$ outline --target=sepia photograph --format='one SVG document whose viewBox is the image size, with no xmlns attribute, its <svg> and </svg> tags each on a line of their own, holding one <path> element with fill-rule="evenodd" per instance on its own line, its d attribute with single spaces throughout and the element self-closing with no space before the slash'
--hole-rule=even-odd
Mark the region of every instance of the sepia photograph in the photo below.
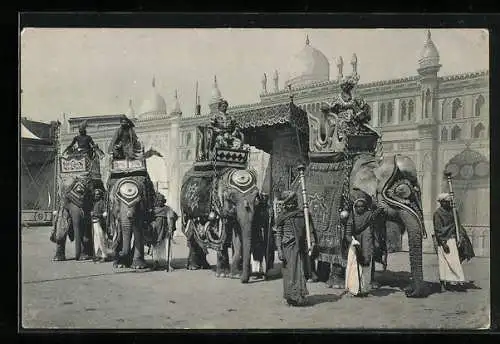
<svg viewBox="0 0 500 344">
<path fill-rule="evenodd" d="M 487 29 L 421 28 L 417 29 L 205 28 L 48 28 L 24 27 L 19 33 L 20 55 L 19 124 L 20 144 L 20 330 L 63 329 L 301 329 L 448 330 L 490 329 L 490 98 L 489 33 Z"/>
</svg>

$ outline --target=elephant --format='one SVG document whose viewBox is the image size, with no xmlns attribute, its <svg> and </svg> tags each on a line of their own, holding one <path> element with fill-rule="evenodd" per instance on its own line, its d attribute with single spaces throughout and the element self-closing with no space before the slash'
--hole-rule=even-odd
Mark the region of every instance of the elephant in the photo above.
<svg viewBox="0 0 500 344">
<path fill-rule="evenodd" d="M 252 242 L 256 236 L 254 232 L 256 228 L 254 224 L 256 209 L 261 202 L 261 194 L 257 186 L 257 176 L 255 170 L 249 169 L 227 168 L 217 172 L 217 177 L 214 176 L 214 171 L 196 171 L 193 167 L 185 174 L 181 189 L 181 211 L 183 231 L 187 238 L 189 250 L 188 268 L 192 269 L 205 268 L 210 268 L 206 258 L 207 248 L 217 249 L 217 259 L 216 276 L 239 278 L 242 283 L 248 283 L 251 272 L 251 257 L 252 249 L 256 246 Z M 210 245 L 208 237 L 214 237 L 213 231 L 216 231 L 217 245 Z M 228 249 L 231 244 L 233 249 L 232 262 L 230 267 Z"/>
<path fill-rule="evenodd" d="M 55 261 L 62 261 L 66 259 L 65 250 L 66 242 L 66 238 L 69 237 L 70 241 L 75 241 L 75 260 L 87 260 L 93 255 L 92 251 L 91 219 L 90 214 L 93 203 L 93 193 L 96 188 L 104 188 L 101 180 L 92 179 L 87 175 L 73 175 L 69 174 L 62 177 L 60 186 L 61 204 L 58 211 L 54 212 L 55 219 L 54 226 L 50 239 L 56 244 L 56 253 L 53 259 Z"/>
<path fill-rule="evenodd" d="M 369 154 L 362 154 L 354 160 L 350 176 L 350 191 L 351 195 L 358 190 L 362 191 L 372 198 L 373 202 L 385 210 L 382 220 L 395 222 L 408 232 L 409 253 L 412 281 L 405 291 L 407 297 L 426 297 L 427 293 L 423 279 L 422 258 L 422 240 L 427 237 L 424 224 L 421 197 L 421 192 L 417 177 L 417 171 L 414 163 L 409 157 L 401 155 L 379 158 Z M 385 228 L 385 223 L 374 224 Z"/>
<path fill-rule="evenodd" d="M 110 182 L 108 202 L 109 223 L 108 228 L 111 228 L 113 235 L 113 242 L 112 246 L 114 253 L 114 267 L 131 267 L 135 269 L 146 269 L 147 265 L 144 258 L 144 234 L 145 230 L 151 221 L 151 210 L 153 205 L 154 193 L 154 188 L 148 176 L 140 175 L 132 175 L 118 178 Z"/>
</svg>

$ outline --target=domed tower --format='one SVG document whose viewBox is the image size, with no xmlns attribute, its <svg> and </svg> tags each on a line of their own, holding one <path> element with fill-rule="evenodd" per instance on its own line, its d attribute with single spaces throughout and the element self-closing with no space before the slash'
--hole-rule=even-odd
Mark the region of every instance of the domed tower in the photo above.
<svg viewBox="0 0 500 344">
<path fill-rule="evenodd" d="M 431 226 L 432 222 L 432 214 L 435 208 L 436 193 L 440 185 L 437 181 L 440 178 L 433 178 L 438 174 L 437 169 L 438 154 L 437 141 L 437 133 L 435 121 L 438 117 L 438 72 L 441 66 L 439 63 L 439 53 L 432 39 L 430 30 L 427 30 L 425 42 L 418 61 L 419 65 L 418 71 L 421 85 L 420 94 L 417 99 L 417 123 L 419 140 L 418 145 L 417 166 L 419 166 L 422 200 L 425 226 Z"/>
<path fill-rule="evenodd" d="M 290 61 L 288 66 L 289 74 L 289 78 L 285 84 L 289 84 L 293 86 L 302 86 L 316 82 L 327 81 L 329 80 L 329 76 L 330 66 L 327 58 L 321 51 L 311 46 L 309 38 L 307 35 L 305 45 L 302 50 L 297 53 Z"/>
<path fill-rule="evenodd" d="M 212 114 L 217 113 L 219 101 L 223 98 L 217 84 L 217 78 L 218 77 L 214 76 L 214 81 L 212 89 L 211 97 L 209 105 L 210 113 Z"/>
<path fill-rule="evenodd" d="M 420 76 L 421 92 L 422 108 L 421 119 L 432 119 L 437 112 L 437 101 L 436 103 L 438 88 L 438 77 L 437 75 L 441 66 L 439 63 L 440 59 L 439 53 L 431 37 L 431 31 L 427 29 L 427 37 L 423 47 L 418 61 L 419 65 L 418 72 Z"/>
<path fill-rule="evenodd" d="M 140 120 L 150 120 L 163 118 L 167 116 L 167 108 L 166 103 L 163 97 L 157 92 L 156 87 L 155 77 L 153 77 L 151 95 L 145 99 L 140 109 L 139 115 L 136 117 Z"/>
</svg>

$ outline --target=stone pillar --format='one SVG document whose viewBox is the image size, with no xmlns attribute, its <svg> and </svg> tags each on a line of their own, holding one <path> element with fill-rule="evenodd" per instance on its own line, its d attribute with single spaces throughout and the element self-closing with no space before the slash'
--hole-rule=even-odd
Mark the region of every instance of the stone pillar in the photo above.
<svg viewBox="0 0 500 344">
<path fill-rule="evenodd" d="M 393 111 L 394 121 L 393 123 L 395 124 L 399 124 L 400 122 L 400 99 L 398 98 L 394 100 L 394 107 Z"/>
<path fill-rule="evenodd" d="M 181 180 L 180 169 L 179 144 L 179 119 L 173 119 L 170 129 L 170 133 L 169 154 L 169 169 L 170 175 L 168 181 L 169 181 L 168 204 L 180 215 L 180 194 Z"/>
<path fill-rule="evenodd" d="M 372 107 L 372 126 L 376 128 L 379 124 L 379 103 L 378 101 L 374 101 Z"/>
</svg>

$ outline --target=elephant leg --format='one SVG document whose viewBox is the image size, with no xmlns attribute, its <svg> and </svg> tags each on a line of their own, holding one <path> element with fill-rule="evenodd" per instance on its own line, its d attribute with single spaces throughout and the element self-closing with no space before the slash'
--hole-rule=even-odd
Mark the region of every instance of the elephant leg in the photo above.
<svg viewBox="0 0 500 344">
<path fill-rule="evenodd" d="M 401 210 L 400 215 L 401 219 L 405 225 L 408 232 L 409 254 L 412 281 L 409 287 L 405 289 L 406 296 L 412 298 L 426 297 L 425 283 L 423 278 L 422 236 L 421 229 L 416 218 L 411 214 Z"/>
<path fill-rule="evenodd" d="M 339 289 L 343 289 L 345 284 L 345 282 L 343 277 L 344 273 L 344 269 L 341 265 L 337 264 L 331 264 L 330 269 L 330 275 L 328 280 L 326 283 L 329 288 Z"/>
<path fill-rule="evenodd" d="M 241 247 L 242 245 L 241 238 L 241 234 L 240 232 L 235 230 L 233 233 L 232 241 L 233 247 L 233 252 L 231 268 L 231 276 L 234 278 L 240 278 L 241 276 L 241 272 L 240 267 L 244 267 L 241 265 L 242 261 L 242 251 Z"/>
<path fill-rule="evenodd" d="M 247 227 L 247 231 L 244 227 L 240 233 L 241 240 L 240 243 L 240 252 L 242 252 L 241 256 L 242 260 L 242 268 L 241 283 L 248 283 L 252 269 L 251 266 L 251 260 L 252 236 L 251 229 Z"/>
<path fill-rule="evenodd" d="M 88 217 L 84 217 L 82 220 L 82 242 L 81 240 L 82 246 L 82 252 L 85 257 L 91 257 L 94 255 L 93 250 L 93 244 L 94 246 L 92 235 L 91 222 L 86 218 Z"/>
<path fill-rule="evenodd" d="M 144 259 L 144 240 L 142 228 L 136 225 L 134 228 L 134 252 L 133 256 L 132 267 L 136 269 L 143 269 L 147 267 L 147 265 Z"/>
<path fill-rule="evenodd" d="M 187 240 L 188 242 L 189 252 L 187 265 L 187 269 L 191 270 L 204 269 L 210 268 L 210 265 L 206 259 L 206 254 L 200 246 L 196 241 L 192 234 Z"/>
<path fill-rule="evenodd" d="M 56 251 L 55 255 L 52 260 L 55 261 L 65 261 L 66 259 L 65 253 L 66 243 L 66 236 L 68 235 L 64 235 L 63 239 L 59 240 L 61 241 L 56 242 Z"/>
<path fill-rule="evenodd" d="M 130 220 L 125 223 L 122 221 L 121 227 L 122 237 L 122 249 L 120 253 L 119 254 L 119 263 L 124 265 L 126 266 L 130 266 L 131 244 L 132 230 Z"/>
<path fill-rule="evenodd" d="M 216 273 L 216 277 L 228 277 L 230 276 L 229 265 L 229 257 L 228 248 L 225 244 L 222 250 L 217 252 L 217 262 Z"/>
</svg>

